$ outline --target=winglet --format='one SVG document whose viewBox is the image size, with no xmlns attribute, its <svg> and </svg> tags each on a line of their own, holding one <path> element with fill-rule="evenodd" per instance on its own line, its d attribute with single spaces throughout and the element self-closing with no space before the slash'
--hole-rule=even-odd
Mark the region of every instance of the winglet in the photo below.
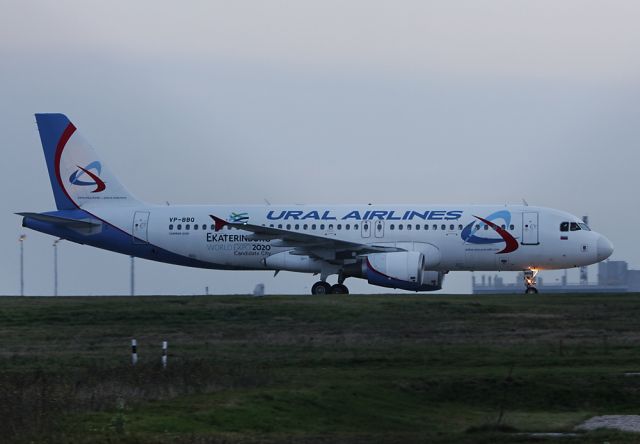
<svg viewBox="0 0 640 444">
<path fill-rule="evenodd" d="M 215 224 L 215 231 L 219 231 L 224 227 L 230 224 L 226 221 L 213 215 L 210 215 L 210 217 L 214 220 Z"/>
</svg>

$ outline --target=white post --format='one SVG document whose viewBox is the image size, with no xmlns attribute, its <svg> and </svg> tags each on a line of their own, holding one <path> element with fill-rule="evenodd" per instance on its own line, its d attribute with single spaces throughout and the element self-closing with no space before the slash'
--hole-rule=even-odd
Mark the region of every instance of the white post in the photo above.
<svg viewBox="0 0 640 444">
<path fill-rule="evenodd" d="M 167 341 L 163 341 L 162 344 L 162 364 L 163 368 L 166 368 L 167 364 L 167 345 L 168 345 Z"/>
<path fill-rule="evenodd" d="M 137 347 L 137 343 L 136 339 L 132 339 L 131 342 L 132 363 L 132 365 L 134 365 L 135 366 L 138 360 Z"/>
</svg>

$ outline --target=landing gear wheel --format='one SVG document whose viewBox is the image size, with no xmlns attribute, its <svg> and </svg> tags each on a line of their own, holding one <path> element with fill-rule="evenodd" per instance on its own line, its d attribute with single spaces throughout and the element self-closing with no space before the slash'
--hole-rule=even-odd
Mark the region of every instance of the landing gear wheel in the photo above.
<svg viewBox="0 0 640 444">
<path fill-rule="evenodd" d="M 536 277 L 538 273 L 538 269 L 529 269 L 523 271 L 524 282 L 526 287 L 525 294 L 538 294 L 538 291 L 536 287 Z"/>
<path fill-rule="evenodd" d="M 331 294 L 349 294 L 349 291 L 347 287 L 343 284 L 338 283 L 332 286 L 331 287 Z"/>
<path fill-rule="evenodd" d="M 332 289 L 331 285 L 323 281 L 317 281 L 312 287 L 311 291 L 312 295 L 323 295 L 330 294 Z"/>
</svg>

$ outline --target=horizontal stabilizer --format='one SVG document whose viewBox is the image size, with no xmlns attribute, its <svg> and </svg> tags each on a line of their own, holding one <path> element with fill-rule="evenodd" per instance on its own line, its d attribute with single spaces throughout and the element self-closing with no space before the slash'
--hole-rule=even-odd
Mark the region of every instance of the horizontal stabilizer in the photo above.
<svg viewBox="0 0 640 444">
<path fill-rule="evenodd" d="M 40 221 L 54 224 L 71 228 L 91 228 L 96 227 L 101 225 L 101 223 L 96 221 L 84 220 L 73 219 L 56 216 L 37 213 L 29 212 L 14 213 L 16 214 L 25 217 Z"/>
</svg>

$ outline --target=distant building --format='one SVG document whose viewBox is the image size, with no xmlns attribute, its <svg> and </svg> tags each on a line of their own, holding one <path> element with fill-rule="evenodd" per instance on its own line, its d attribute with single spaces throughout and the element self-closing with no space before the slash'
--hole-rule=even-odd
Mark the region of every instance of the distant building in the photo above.
<svg viewBox="0 0 640 444">
<path fill-rule="evenodd" d="M 542 278 L 538 277 L 537 282 L 537 288 L 542 293 L 599 293 L 606 292 L 611 293 L 640 292 L 640 270 L 630 270 L 626 261 L 607 261 L 598 263 L 598 283 L 588 283 L 586 277 L 586 271 L 581 270 L 580 283 L 568 283 L 565 274 L 560 283 L 545 284 Z M 472 277 L 472 288 L 473 294 L 496 294 L 523 293 L 525 288 L 524 284 L 523 273 L 519 273 L 515 283 L 504 283 L 503 278 L 497 275 L 491 276 L 482 275 L 478 280 L 474 274 Z"/>
</svg>

